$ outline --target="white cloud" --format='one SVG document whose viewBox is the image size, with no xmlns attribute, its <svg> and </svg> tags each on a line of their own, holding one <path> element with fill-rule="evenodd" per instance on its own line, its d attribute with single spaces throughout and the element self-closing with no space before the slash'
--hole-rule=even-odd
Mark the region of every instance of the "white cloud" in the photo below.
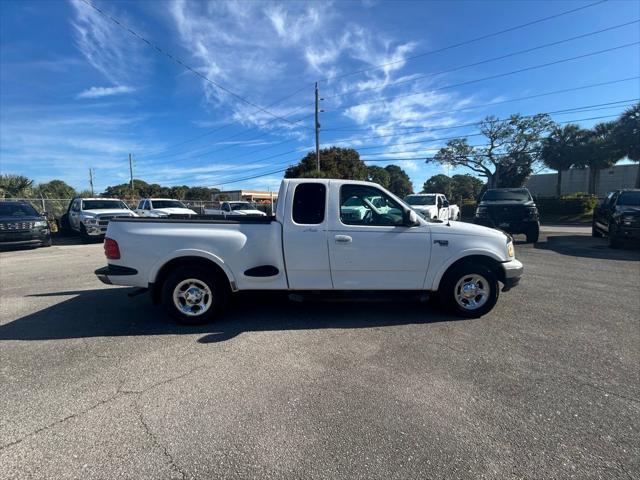
<svg viewBox="0 0 640 480">
<path fill-rule="evenodd" d="M 134 92 L 136 90 L 134 87 L 122 85 L 117 86 L 109 87 L 95 87 L 93 86 L 88 89 L 83 91 L 79 94 L 78 94 L 77 98 L 98 98 L 115 95 L 130 93 Z"/>
<path fill-rule="evenodd" d="M 115 85 L 129 85 L 140 79 L 149 70 L 149 60 L 151 56 L 143 52 L 144 45 L 138 40 L 88 5 L 80 0 L 69 0 L 74 9 L 74 17 L 71 23 L 74 30 L 76 45 L 89 63 L 108 80 Z M 123 12 L 119 11 L 114 15 L 119 18 L 128 26 L 140 31 L 139 27 L 132 22 Z"/>
</svg>

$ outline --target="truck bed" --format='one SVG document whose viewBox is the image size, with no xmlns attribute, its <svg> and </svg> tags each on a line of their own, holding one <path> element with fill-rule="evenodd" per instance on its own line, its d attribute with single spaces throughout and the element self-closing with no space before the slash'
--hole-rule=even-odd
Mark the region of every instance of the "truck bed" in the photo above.
<svg viewBox="0 0 640 480">
<path fill-rule="evenodd" d="M 174 214 L 166 218 L 150 217 L 130 217 L 132 218 L 123 217 L 115 218 L 110 221 L 124 221 L 162 223 L 198 223 L 221 224 L 268 224 L 274 221 L 276 217 L 270 216 L 228 215 L 230 216 L 220 215 L 202 215 Z"/>
</svg>

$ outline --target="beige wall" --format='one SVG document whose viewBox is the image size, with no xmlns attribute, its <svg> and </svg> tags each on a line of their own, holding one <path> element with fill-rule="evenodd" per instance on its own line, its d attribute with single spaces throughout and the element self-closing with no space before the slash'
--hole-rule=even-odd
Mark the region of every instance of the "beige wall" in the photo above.
<svg viewBox="0 0 640 480">
<path fill-rule="evenodd" d="M 610 169 L 604 169 L 600 171 L 598 180 L 596 184 L 596 196 L 603 197 L 609 191 L 626 188 L 634 188 L 638 168 L 638 164 L 630 164 L 626 165 L 617 165 Z M 571 169 L 562 173 L 562 195 L 580 192 L 588 192 L 588 185 L 589 169 Z M 557 174 L 553 173 L 551 174 L 544 174 L 534 175 L 529 178 L 525 185 L 534 196 L 555 196 L 556 190 Z"/>
</svg>

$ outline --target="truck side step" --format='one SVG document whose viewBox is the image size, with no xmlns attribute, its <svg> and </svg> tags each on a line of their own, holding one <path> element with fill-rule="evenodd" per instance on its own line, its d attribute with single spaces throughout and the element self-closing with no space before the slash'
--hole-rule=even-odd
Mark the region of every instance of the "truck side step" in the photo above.
<svg viewBox="0 0 640 480">
<path fill-rule="evenodd" d="M 132 291 L 128 293 L 128 295 L 130 298 L 138 296 L 147 292 L 148 292 L 149 289 L 147 288 L 137 288 Z"/>
</svg>

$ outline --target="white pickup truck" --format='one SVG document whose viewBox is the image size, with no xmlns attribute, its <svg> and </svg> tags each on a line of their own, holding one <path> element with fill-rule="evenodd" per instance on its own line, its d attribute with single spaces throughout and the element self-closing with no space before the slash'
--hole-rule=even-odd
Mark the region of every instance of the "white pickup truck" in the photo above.
<svg viewBox="0 0 640 480">
<path fill-rule="evenodd" d="M 197 215 L 197 213 L 184 205 L 181 201 L 173 199 L 155 198 L 144 198 L 146 199 L 141 199 L 135 212 L 142 217 L 167 217 L 171 215 Z"/>
<path fill-rule="evenodd" d="M 500 286 L 504 292 L 517 284 L 523 272 L 523 266 L 514 256 L 512 239 L 500 231 L 468 223 L 431 221 L 422 218 L 399 198 L 376 184 L 358 181 L 315 179 L 287 179 L 282 182 L 275 216 L 255 217 L 246 216 L 188 219 L 158 219 L 154 218 L 114 219 L 110 222 L 104 246 L 109 265 L 94 272 L 103 283 L 138 287 L 150 290 L 154 301 L 162 303 L 169 314 L 181 322 L 189 324 L 205 323 L 220 315 L 231 292 L 250 290 L 323 291 L 411 291 L 436 294 L 456 314 L 467 317 L 478 317 L 490 311 L 497 302 Z M 361 215 L 351 214 L 358 203 L 365 212 Z"/>
<path fill-rule="evenodd" d="M 413 194 L 406 196 L 404 200 L 416 211 L 424 217 L 428 219 L 445 221 L 450 220 L 460 220 L 460 209 L 456 204 L 451 205 L 444 194 L 436 193 L 434 194 Z"/>
<path fill-rule="evenodd" d="M 241 215 L 262 216 L 266 216 L 266 213 L 257 209 L 252 203 L 245 201 L 225 201 L 220 203 L 219 208 L 209 209 L 204 210 L 205 214 L 210 215 Z"/>
</svg>

